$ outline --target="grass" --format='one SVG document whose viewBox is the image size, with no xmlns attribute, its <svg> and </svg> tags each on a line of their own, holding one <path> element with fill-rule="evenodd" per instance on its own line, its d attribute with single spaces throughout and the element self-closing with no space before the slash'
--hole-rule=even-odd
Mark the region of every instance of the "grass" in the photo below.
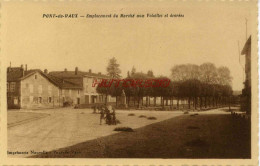
<svg viewBox="0 0 260 166">
<path fill-rule="evenodd" d="M 188 158 L 192 159 L 197 158 L 205 158 L 232 159 L 236 158 L 247 159 L 251 158 L 250 139 L 250 123 L 241 123 L 241 120 L 233 118 L 229 115 L 221 114 L 217 115 L 213 114 L 201 115 L 195 118 L 188 116 L 181 116 L 153 124 L 134 130 L 134 132 L 122 132 L 93 140 L 88 141 L 64 148 L 55 150 L 57 153 L 42 154 L 34 157 L 61 158 Z M 187 126 L 197 127 L 201 129 L 198 130 L 187 130 Z M 65 151 L 79 152 L 81 153 L 58 153 Z M 117 128 L 121 130 L 128 130 L 125 128 Z"/>
<path fill-rule="evenodd" d="M 131 128 L 129 127 L 118 127 L 113 130 L 115 131 L 120 131 L 131 132 L 135 131 Z"/>
</svg>

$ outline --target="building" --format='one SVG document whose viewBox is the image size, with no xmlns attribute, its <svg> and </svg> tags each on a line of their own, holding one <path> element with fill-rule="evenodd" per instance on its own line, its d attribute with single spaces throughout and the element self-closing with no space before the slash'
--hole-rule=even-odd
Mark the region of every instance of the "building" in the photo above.
<svg viewBox="0 0 260 166">
<path fill-rule="evenodd" d="M 100 73 L 92 73 L 90 69 L 89 72 L 85 72 L 79 71 L 76 66 L 75 71 L 69 71 L 66 69 L 63 71 L 54 71 L 49 73 L 46 68 L 43 73 L 40 69 L 28 70 L 26 64 L 25 70 L 23 66 L 19 67 L 8 67 L 7 72 L 7 100 L 9 109 L 16 108 L 30 109 L 41 108 L 45 108 L 67 106 L 71 106 L 79 104 L 82 105 L 90 105 L 96 103 L 105 103 L 105 96 L 101 94 L 98 94 L 96 90 L 97 86 L 93 87 L 92 85 L 95 80 L 101 81 L 103 79 L 109 79 L 109 77 Z M 108 102 L 115 102 L 115 98 L 108 96 Z"/>
<path fill-rule="evenodd" d="M 65 68 L 64 71 L 54 71 L 49 73 L 50 76 L 60 79 L 64 81 L 70 82 L 78 86 L 78 97 L 77 102 L 73 103 L 89 105 L 96 103 L 104 103 L 105 101 L 105 96 L 96 92 L 98 91 L 96 91 L 97 86 L 94 87 L 92 86 L 94 81 L 100 81 L 103 79 L 109 79 L 111 78 L 107 76 L 100 73 L 93 73 L 91 69 L 87 72 L 78 70 L 77 66 L 74 71 L 69 71 Z M 71 88 L 72 87 L 61 86 L 61 87 L 64 92 L 63 95 L 64 93 L 65 100 L 71 97 L 72 97 L 72 100 L 76 101 L 75 98 L 76 98 L 75 93 Z M 115 102 L 115 98 L 114 97 L 108 96 L 108 102 Z M 72 96 L 67 95 L 72 93 Z"/>
<path fill-rule="evenodd" d="M 247 112 L 247 114 L 251 114 L 251 35 L 246 42 L 241 53 L 241 55 L 245 55 L 245 76 L 246 76 L 244 84 L 244 89 L 242 91 L 242 97 L 241 110 Z"/>
<path fill-rule="evenodd" d="M 24 70 L 24 66 L 18 67 L 7 67 L 7 100 L 8 108 L 42 108 L 55 107 L 60 106 L 60 89 L 57 83 L 50 78 L 44 73 L 40 69 L 31 70 L 27 70 L 27 64 Z"/>
</svg>

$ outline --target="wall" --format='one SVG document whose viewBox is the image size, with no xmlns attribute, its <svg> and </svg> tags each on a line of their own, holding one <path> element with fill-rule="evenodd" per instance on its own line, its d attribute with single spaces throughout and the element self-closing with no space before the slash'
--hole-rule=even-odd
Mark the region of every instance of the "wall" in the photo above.
<svg viewBox="0 0 260 166">
<path fill-rule="evenodd" d="M 64 102 L 68 102 L 71 106 L 72 105 L 78 104 L 78 98 L 80 99 L 79 102 L 81 103 L 83 102 L 83 98 L 81 97 L 83 93 L 82 90 L 74 89 L 62 89 L 61 94 L 62 100 L 61 100 L 63 105 Z"/>
<path fill-rule="evenodd" d="M 15 109 L 20 108 L 20 100 L 21 102 L 20 95 L 20 85 L 21 87 L 20 81 L 16 81 L 18 82 L 9 82 L 8 81 L 7 86 L 11 87 L 11 83 L 12 83 L 16 86 L 15 87 L 14 91 L 10 91 L 10 87 L 9 90 L 7 88 L 7 103 L 8 109 Z"/>
<path fill-rule="evenodd" d="M 39 73 L 37 71 L 37 73 L 21 81 L 21 108 L 29 108 L 33 109 L 38 108 L 50 108 L 55 107 L 62 106 L 61 102 L 60 93 L 60 89 Z"/>
</svg>

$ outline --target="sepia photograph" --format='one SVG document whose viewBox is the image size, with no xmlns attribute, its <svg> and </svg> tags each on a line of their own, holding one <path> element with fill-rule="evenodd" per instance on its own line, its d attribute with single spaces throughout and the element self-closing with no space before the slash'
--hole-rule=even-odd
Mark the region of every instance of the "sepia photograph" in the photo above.
<svg viewBox="0 0 260 166">
<path fill-rule="evenodd" d="M 257 164 L 258 148 L 258 89 L 257 1 L 150 1 L 110 1 L 94 1 L 7 1 L 1 3 L 1 34 L 3 38 L 1 42 L 1 90 L 2 94 L 1 99 L 1 133 L 5 137 L 2 143 L 1 155 L 5 158 L 6 163 L 11 163 L 12 159 L 20 159 L 12 165 L 18 165 L 18 161 L 36 161 L 45 158 L 45 164 L 49 163 L 48 159 L 98 159 L 108 164 L 104 159 L 161 159 L 173 162 L 178 158 L 179 164 L 198 164 L 198 161 L 205 161 L 220 165 L 231 161 L 251 165 Z"/>
</svg>

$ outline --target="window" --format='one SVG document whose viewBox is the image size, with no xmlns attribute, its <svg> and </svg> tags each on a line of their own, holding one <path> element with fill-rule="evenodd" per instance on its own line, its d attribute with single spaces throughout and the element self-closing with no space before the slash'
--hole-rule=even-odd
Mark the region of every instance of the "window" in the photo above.
<svg viewBox="0 0 260 166">
<path fill-rule="evenodd" d="M 7 92 L 9 92 L 10 91 L 9 84 L 8 82 L 7 84 Z"/>
<path fill-rule="evenodd" d="M 17 105 L 18 103 L 18 97 L 14 97 L 14 104 Z"/>
<path fill-rule="evenodd" d="M 11 82 L 10 85 L 10 92 L 14 92 L 15 90 L 15 85 L 16 83 L 15 82 Z"/>
<path fill-rule="evenodd" d="M 39 97 L 38 99 L 38 103 L 42 103 L 42 97 Z"/>
<path fill-rule="evenodd" d="M 30 93 L 33 93 L 33 85 L 31 84 L 29 84 L 29 89 Z"/>
<path fill-rule="evenodd" d="M 49 103 L 53 102 L 52 101 L 52 97 L 49 97 L 48 100 Z"/>
<path fill-rule="evenodd" d="M 35 79 L 37 79 L 37 75 L 35 75 Z"/>
<path fill-rule="evenodd" d="M 41 94 L 42 94 L 42 85 L 39 85 L 38 88 L 38 93 Z"/>
</svg>

